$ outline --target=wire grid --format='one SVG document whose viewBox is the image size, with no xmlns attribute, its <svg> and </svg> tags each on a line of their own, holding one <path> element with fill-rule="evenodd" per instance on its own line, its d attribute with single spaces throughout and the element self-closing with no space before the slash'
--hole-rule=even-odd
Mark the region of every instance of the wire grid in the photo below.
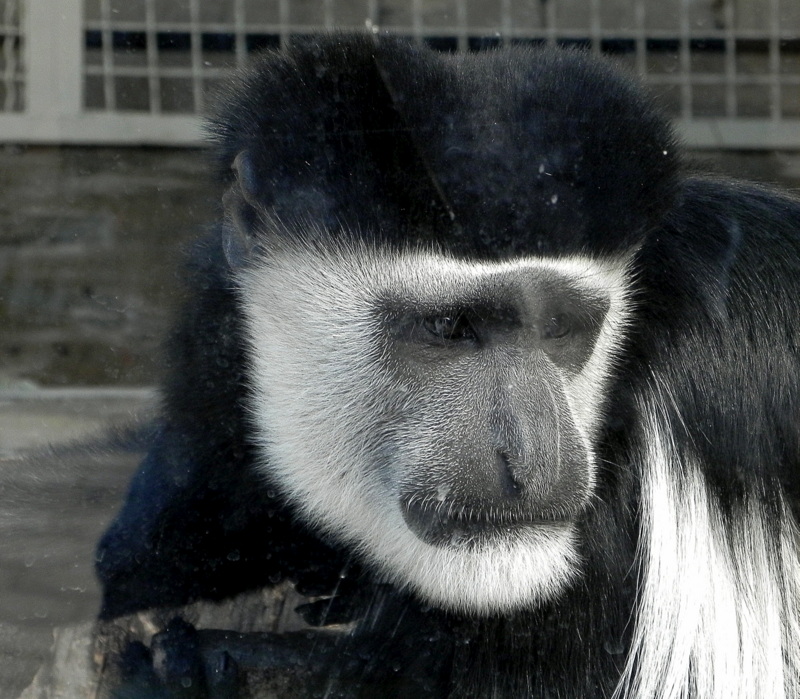
<svg viewBox="0 0 800 699">
<path fill-rule="evenodd" d="M 20 0 L 0 0 L 0 112 L 18 112 L 24 110 L 24 71 L 22 47 L 23 38 L 22 34 L 20 12 Z"/>
<path fill-rule="evenodd" d="M 672 115 L 688 120 L 701 117 L 800 119 L 800 2 L 793 0 L 733 0 L 699 3 L 689 0 L 417 0 L 138 0 L 84 0 L 86 12 L 85 106 L 90 109 L 202 114 L 205 96 L 233 69 L 259 48 L 285 46 L 298 36 L 333 29 L 361 30 L 370 25 L 425 42 L 441 50 L 479 50 L 508 43 L 537 42 L 580 44 L 595 52 L 615 54 L 651 84 Z"/>
</svg>

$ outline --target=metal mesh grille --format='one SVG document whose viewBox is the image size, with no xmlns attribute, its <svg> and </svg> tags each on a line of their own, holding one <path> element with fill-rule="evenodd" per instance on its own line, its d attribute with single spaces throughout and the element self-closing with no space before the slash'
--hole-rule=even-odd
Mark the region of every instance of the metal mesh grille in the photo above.
<svg viewBox="0 0 800 699">
<path fill-rule="evenodd" d="M 14 112 L 21 111 L 24 107 L 24 68 L 22 60 L 22 34 L 20 16 L 20 0 L 0 0 L 0 112 Z"/>
<path fill-rule="evenodd" d="M 284 46 L 303 34 L 336 29 L 363 30 L 366 24 L 423 42 L 441 51 L 478 51 L 513 42 L 545 42 L 584 46 L 595 52 L 612 54 L 643 77 L 675 120 L 679 132 L 688 144 L 701 147 L 800 148 L 800 0 L 0 0 L 0 138 L 25 142 L 196 144 L 203 138 L 200 117 L 216 84 L 257 49 Z"/>
<path fill-rule="evenodd" d="M 776 119 L 800 117 L 800 3 L 796 0 L 722 0 L 702 2 L 683 0 L 419 0 L 183 0 L 86 0 L 86 30 L 85 107 L 92 109 L 148 111 L 152 113 L 199 113 L 210 87 L 257 48 L 283 46 L 295 36 L 332 28 L 363 29 L 366 23 L 423 41 L 441 50 L 480 50 L 506 42 L 543 41 L 585 45 L 596 51 L 616 54 L 652 84 L 672 114 L 683 117 L 765 117 Z"/>
</svg>

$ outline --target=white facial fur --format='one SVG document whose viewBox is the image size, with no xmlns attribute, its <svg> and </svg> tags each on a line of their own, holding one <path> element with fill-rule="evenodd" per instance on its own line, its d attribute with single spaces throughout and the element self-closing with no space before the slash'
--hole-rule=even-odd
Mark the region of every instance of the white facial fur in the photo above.
<svg viewBox="0 0 800 699">
<path fill-rule="evenodd" d="M 578 573 L 575 524 L 563 521 L 515 531 L 506 539 L 474 547 L 436 546 L 421 541 L 405 524 L 397 494 L 404 462 L 425 448 L 407 441 L 424 439 L 404 431 L 395 418 L 426 398 L 398 384 L 388 367 L 379 309 L 387 294 L 434 304 L 465 298 L 489 277 L 524 287 L 526 279 L 542 273 L 566 277 L 575 287 L 608 296 L 610 307 L 591 356 L 578 377 L 563 378 L 567 400 L 588 454 L 593 455 L 592 442 L 602 409 L 603 389 L 626 323 L 626 267 L 579 257 L 556 259 L 523 258 L 510 262 L 471 262 L 428 251 L 393 252 L 358 242 L 315 244 L 294 242 L 267 253 L 241 275 L 240 284 L 255 391 L 251 417 L 263 454 L 263 469 L 271 474 L 310 523 L 357 550 L 363 560 L 389 580 L 442 607 L 478 613 L 516 610 L 556 596 Z M 591 484 L 595 466 L 589 464 Z"/>
</svg>

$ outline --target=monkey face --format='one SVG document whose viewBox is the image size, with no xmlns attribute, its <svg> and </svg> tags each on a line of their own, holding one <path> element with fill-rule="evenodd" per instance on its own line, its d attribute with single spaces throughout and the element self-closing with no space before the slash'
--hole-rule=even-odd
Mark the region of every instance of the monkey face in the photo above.
<svg viewBox="0 0 800 699">
<path fill-rule="evenodd" d="M 355 547 L 378 574 L 411 589 L 432 603 L 472 611 L 487 612 L 529 605 L 556 594 L 576 573 L 575 525 L 592 497 L 595 474 L 593 442 L 602 411 L 606 378 L 625 330 L 625 266 L 580 258 L 479 263 L 425 251 L 394 252 L 362 243 L 318 241 L 277 245 L 240 276 L 255 386 L 251 419 L 262 448 L 262 468 L 273 475 L 308 520 L 338 540 Z"/>
</svg>

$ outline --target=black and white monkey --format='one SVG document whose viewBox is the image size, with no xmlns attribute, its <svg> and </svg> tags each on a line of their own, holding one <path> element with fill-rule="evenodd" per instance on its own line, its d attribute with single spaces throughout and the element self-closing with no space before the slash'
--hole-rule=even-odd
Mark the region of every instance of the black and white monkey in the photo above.
<svg viewBox="0 0 800 699">
<path fill-rule="evenodd" d="M 371 649 L 350 679 L 331 680 L 331 696 L 408 696 L 499 697 L 755 698 L 800 696 L 800 568 L 797 527 L 800 450 L 800 201 L 758 186 L 688 175 L 664 118 L 635 84 L 602 61 L 579 52 L 522 48 L 445 56 L 386 36 L 333 36 L 298 43 L 285 52 L 265 55 L 235 82 L 211 123 L 225 196 L 224 221 L 194 250 L 188 299 L 171 340 L 162 419 L 122 511 L 99 545 L 98 568 L 105 589 L 103 617 L 200 598 L 218 599 L 288 578 L 359 620 L 349 641 Z"/>
</svg>

